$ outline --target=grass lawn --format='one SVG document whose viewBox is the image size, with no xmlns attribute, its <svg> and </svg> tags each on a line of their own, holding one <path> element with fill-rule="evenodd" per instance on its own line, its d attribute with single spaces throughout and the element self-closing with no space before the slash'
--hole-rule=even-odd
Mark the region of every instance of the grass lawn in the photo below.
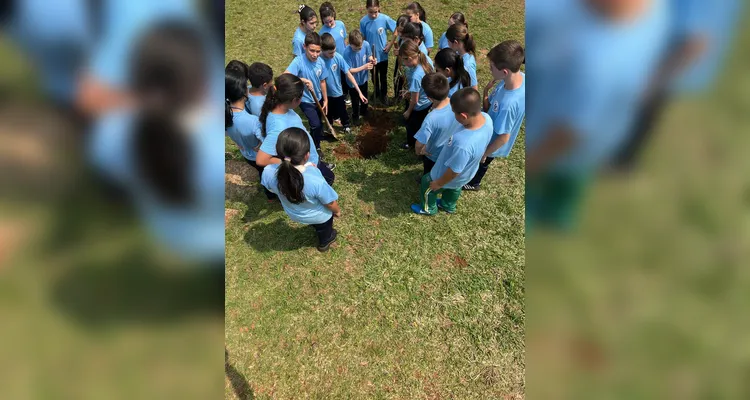
<svg viewBox="0 0 750 400">
<path fill-rule="evenodd" d="M 257 173 L 246 166 L 237 148 L 227 139 L 227 148 L 233 158 L 227 161 L 226 304 L 227 398 L 304 398 L 519 398 L 524 396 L 524 168 L 523 135 L 519 139 L 509 159 L 492 164 L 481 191 L 462 194 L 457 215 L 428 218 L 410 214 L 409 205 L 418 200 L 417 180 L 423 165 L 412 153 L 397 149 L 405 134 L 403 126 L 398 126 L 388 134 L 392 139 L 386 152 L 374 159 L 336 158 L 336 188 L 344 216 L 334 223 L 340 239 L 328 254 L 317 253 L 313 229 L 291 222 L 278 204 L 268 205 L 256 183 Z M 279 75 L 291 61 L 291 38 L 298 21 L 297 4 L 230 0 L 226 9 L 226 60 L 264 61 Z M 471 2 L 422 0 L 437 43 L 453 11 L 464 11 L 477 41 L 480 88 L 491 79 L 485 53 L 495 44 L 507 39 L 524 40 L 524 1 Z M 364 1 L 336 1 L 338 16 L 349 30 L 357 28 L 365 12 Z M 404 4 L 384 3 L 381 11 L 395 19 Z M 324 155 L 331 161 L 335 144 L 323 142 Z M 400 113 L 395 107 L 386 111 Z"/>
</svg>

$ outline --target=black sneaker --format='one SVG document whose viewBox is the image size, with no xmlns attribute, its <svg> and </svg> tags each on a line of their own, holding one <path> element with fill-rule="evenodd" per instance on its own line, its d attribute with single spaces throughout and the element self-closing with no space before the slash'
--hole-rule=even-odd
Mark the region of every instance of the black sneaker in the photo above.
<svg viewBox="0 0 750 400">
<path fill-rule="evenodd" d="M 332 237 L 329 242 L 325 243 L 327 244 L 317 246 L 317 250 L 320 252 L 327 252 L 329 249 L 331 244 L 335 242 L 337 238 L 337 232 L 334 228 L 332 235 Z"/>
<path fill-rule="evenodd" d="M 471 191 L 477 191 L 480 189 L 480 185 L 474 185 L 466 184 L 462 186 L 462 190 Z"/>
<path fill-rule="evenodd" d="M 332 171 L 336 168 L 336 164 L 332 163 L 328 163 L 327 165 L 330 171 Z"/>
<path fill-rule="evenodd" d="M 407 143 L 402 143 L 404 144 L 400 145 L 400 148 L 406 150 L 410 149 L 411 146 Z"/>
</svg>

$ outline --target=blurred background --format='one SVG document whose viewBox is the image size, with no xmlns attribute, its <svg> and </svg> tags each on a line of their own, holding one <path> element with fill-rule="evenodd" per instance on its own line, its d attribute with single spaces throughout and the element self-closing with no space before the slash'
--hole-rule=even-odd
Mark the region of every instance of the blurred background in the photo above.
<svg viewBox="0 0 750 400">
<path fill-rule="evenodd" d="M 527 390 L 529 398 L 572 399 L 740 399 L 750 397 L 749 309 L 750 209 L 750 166 L 748 162 L 750 93 L 748 8 L 744 1 L 697 1 L 585 0 L 559 1 L 528 0 L 527 9 L 527 185 Z"/>
<path fill-rule="evenodd" d="M 223 71 L 223 1 L 28 0 L 3 2 L 0 8 L 0 326 L 0 397 L 7 399 L 121 399 L 212 398 L 222 392 L 223 294 L 223 137 L 222 120 L 223 86 L 211 73 Z"/>
</svg>

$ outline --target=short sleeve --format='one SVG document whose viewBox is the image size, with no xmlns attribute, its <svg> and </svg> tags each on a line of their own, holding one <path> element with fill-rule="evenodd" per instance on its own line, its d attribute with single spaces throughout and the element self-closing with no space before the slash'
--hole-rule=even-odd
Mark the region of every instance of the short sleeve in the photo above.
<svg viewBox="0 0 750 400">
<path fill-rule="evenodd" d="M 425 23 L 423 23 L 425 28 L 423 33 L 425 38 L 425 44 L 428 49 L 430 49 L 434 47 L 434 40 L 433 33 L 430 27 Z"/>
<path fill-rule="evenodd" d="M 386 25 L 389 31 L 394 32 L 396 31 L 396 21 L 391 18 L 389 15 L 386 20 Z"/>
<path fill-rule="evenodd" d="M 273 180 L 273 175 L 277 170 L 274 168 L 264 168 L 263 172 L 261 176 L 261 185 L 263 186 L 271 192 L 278 195 L 277 188 L 270 184 Z"/>
<path fill-rule="evenodd" d="M 321 203 L 325 205 L 329 204 L 338 199 L 338 195 L 332 187 L 323 180 L 322 179 L 316 184 L 315 193 L 316 197 Z"/>
<path fill-rule="evenodd" d="M 276 153 L 276 140 L 272 139 L 267 136 L 261 145 L 260 150 L 270 155 L 275 155 Z"/>
<path fill-rule="evenodd" d="M 359 28 L 360 32 L 364 35 L 366 35 L 365 28 L 364 17 L 361 21 L 360 19 L 360 24 Z"/>
<path fill-rule="evenodd" d="M 260 119 L 253 119 L 253 133 L 256 138 L 262 143 L 264 140 L 262 133 L 262 126 L 259 120 Z"/>
<path fill-rule="evenodd" d="M 341 23 L 341 28 L 343 31 L 344 36 L 343 37 L 344 41 L 348 36 L 348 32 L 344 23 L 342 21 Z"/>
<path fill-rule="evenodd" d="M 341 57 L 340 58 L 340 67 L 341 69 L 345 74 L 348 73 L 351 68 L 351 67 L 343 56 Z"/>
<path fill-rule="evenodd" d="M 321 82 L 325 80 L 329 77 L 329 73 L 328 68 L 327 69 L 324 62 L 322 62 L 322 59 L 319 59 L 320 61 L 321 74 L 319 78 L 319 82 L 320 80 Z"/>
<path fill-rule="evenodd" d="M 446 166 L 456 173 L 462 173 L 468 165 L 471 158 L 470 153 L 463 149 L 459 149 L 454 152 L 450 158 L 445 162 L 445 166 Z"/>
<path fill-rule="evenodd" d="M 427 144 L 427 143 L 431 137 L 433 129 L 433 125 L 432 120 L 429 116 L 423 122 L 421 127 L 414 137 L 419 142 L 423 144 Z"/>
<path fill-rule="evenodd" d="M 421 80 L 424 74 L 420 74 L 415 70 L 413 74 L 412 73 L 412 78 L 409 84 L 409 91 L 412 92 L 420 92 L 421 90 Z"/>
<path fill-rule="evenodd" d="M 467 71 L 469 73 L 471 84 L 471 86 L 475 86 L 478 85 L 477 74 L 476 69 L 476 65 L 474 65 L 473 68 L 468 68 Z"/>
<path fill-rule="evenodd" d="M 299 63 L 299 57 L 295 57 L 287 68 L 287 70 L 291 73 L 296 76 L 299 76 L 300 72 Z"/>
</svg>

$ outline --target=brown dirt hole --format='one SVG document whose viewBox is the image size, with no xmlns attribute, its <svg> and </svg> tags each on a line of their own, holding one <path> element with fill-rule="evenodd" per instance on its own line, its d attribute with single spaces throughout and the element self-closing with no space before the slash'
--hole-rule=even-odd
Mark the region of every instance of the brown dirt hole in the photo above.
<svg viewBox="0 0 750 400">
<path fill-rule="evenodd" d="M 357 135 L 352 145 L 342 141 L 333 151 L 337 158 L 344 160 L 354 158 L 359 158 L 370 159 L 386 151 L 390 139 L 387 134 L 398 125 L 398 116 L 397 112 L 389 112 L 385 110 L 370 108 L 368 117 L 365 118 L 361 126 L 354 130 Z"/>
</svg>

